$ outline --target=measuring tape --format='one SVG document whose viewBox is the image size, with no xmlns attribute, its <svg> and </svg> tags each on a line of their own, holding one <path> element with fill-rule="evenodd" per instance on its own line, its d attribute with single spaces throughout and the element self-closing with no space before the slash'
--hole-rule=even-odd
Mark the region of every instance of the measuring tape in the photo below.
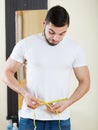
<svg viewBox="0 0 98 130">
<path fill-rule="evenodd" d="M 40 101 L 40 105 L 45 105 L 50 108 L 52 109 L 52 108 L 51 104 L 54 103 L 56 103 L 64 101 L 68 99 L 69 98 L 61 98 L 63 99 L 53 100 L 49 102 L 46 102 L 40 99 L 37 99 Z M 60 123 L 60 114 L 59 113 L 56 109 L 54 110 L 55 112 L 58 116 L 58 121 L 59 119 L 58 126 L 60 130 L 61 130 Z M 33 114 L 34 116 L 34 130 L 36 130 L 36 115 L 35 110 Z"/>
</svg>

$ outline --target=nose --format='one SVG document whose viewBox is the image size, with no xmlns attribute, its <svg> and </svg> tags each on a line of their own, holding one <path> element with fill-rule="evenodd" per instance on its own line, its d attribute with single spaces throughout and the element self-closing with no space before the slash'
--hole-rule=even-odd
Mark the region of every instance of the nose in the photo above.
<svg viewBox="0 0 98 130">
<path fill-rule="evenodd" d="M 53 38 L 53 40 L 58 41 L 59 41 L 60 38 L 59 35 L 55 34 Z"/>
</svg>

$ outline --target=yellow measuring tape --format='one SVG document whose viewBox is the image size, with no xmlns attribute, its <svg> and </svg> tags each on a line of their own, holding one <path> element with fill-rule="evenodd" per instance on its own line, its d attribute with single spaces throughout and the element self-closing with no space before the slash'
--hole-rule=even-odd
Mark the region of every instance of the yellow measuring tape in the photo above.
<svg viewBox="0 0 98 130">
<path fill-rule="evenodd" d="M 56 103 L 64 101 L 68 99 L 69 98 L 61 98 L 63 99 L 53 100 L 49 102 L 46 102 L 40 99 L 37 100 L 39 100 L 41 105 L 45 105 L 50 108 L 52 108 L 51 105 L 52 103 Z M 57 114 L 59 119 L 58 118 L 59 121 L 58 126 L 60 130 L 61 130 L 60 123 L 60 116 L 58 111 L 56 110 L 54 110 L 56 114 Z M 34 130 L 36 130 L 36 120 L 35 122 L 36 118 L 36 114 L 34 110 Z"/>
</svg>

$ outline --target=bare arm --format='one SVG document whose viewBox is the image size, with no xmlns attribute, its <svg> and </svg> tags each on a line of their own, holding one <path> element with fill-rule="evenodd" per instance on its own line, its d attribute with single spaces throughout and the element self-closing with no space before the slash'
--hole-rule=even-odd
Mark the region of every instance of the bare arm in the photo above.
<svg viewBox="0 0 98 130">
<path fill-rule="evenodd" d="M 21 88 L 19 83 L 14 76 L 14 75 L 21 66 L 22 64 L 18 62 L 13 60 L 10 58 L 9 58 L 6 63 L 4 70 L 2 71 L 2 75 L 1 76 L 3 81 L 13 90 L 18 93 L 19 93 L 24 96 L 26 92 L 25 90 Z"/>
<path fill-rule="evenodd" d="M 16 70 L 20 70 L 19 69 L 22 65 L 22 64 L 10 58 L 9 58 L 6 63 L 4 70 L 2 72 L 1 77 L 4 82 L 14 91 L 22 95 L 25 99 L 28 107 L 33 108 L 35 108 L 39 105 L 33 105 L 32 102 L 36 102 L 37 104 L 37 99 L 31 95 L 28 91 L 21 87 L 18 81 L 14 76 L 14 74 L 18 71 Z"/>
<path fill-rule="evenodd" d="M 74 72 L 77 79 L 79 83 L 77 88 L 72 95 L 69 100 L 70 100 L 71 105 L 72 104 L 84 96 L 88 91 L 90 87 L 90 79 L 88 67 L 84 66 L 86 67 L 79 67 L 74 69 Z"/>
<path fill-rule="evenodd" d="M 54 112 L 53 108 L 54 109 L 56 109 L 60 112 L 61 112 L 71 105 L 75 102 L 79 100 L 81 98 L 86 94 L 90 87 L 90 80 L 89 71 L 87 66 L 83 66 L 85 67 L 80 67 L 74 68 L 74 72 L 76 77 L 78 81 L 78 86 L 74 92 L 73 93 L 68 100 L 60 103 L 58 103 L 55 105 L 54 105 L 52 110 L 48 108 L 48 109 L 50 112 Z"/>
</svg>

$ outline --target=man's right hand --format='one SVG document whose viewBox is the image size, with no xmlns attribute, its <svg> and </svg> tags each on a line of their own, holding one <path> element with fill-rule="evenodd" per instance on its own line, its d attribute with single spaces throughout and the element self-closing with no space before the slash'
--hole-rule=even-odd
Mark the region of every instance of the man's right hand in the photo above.
<svg viewBox="0 0 98 130">
<path fill-rule="evenodd" d="M 40 104 L 40 103 L 37 98 L 36 99 L 33 95 L 32 97 L 32 94 L 28 93 L 26 93 L 24 97 L 25 101 L 27 105 L 27 107 L 34 109 L 36 109 Z"/>
</svg>

